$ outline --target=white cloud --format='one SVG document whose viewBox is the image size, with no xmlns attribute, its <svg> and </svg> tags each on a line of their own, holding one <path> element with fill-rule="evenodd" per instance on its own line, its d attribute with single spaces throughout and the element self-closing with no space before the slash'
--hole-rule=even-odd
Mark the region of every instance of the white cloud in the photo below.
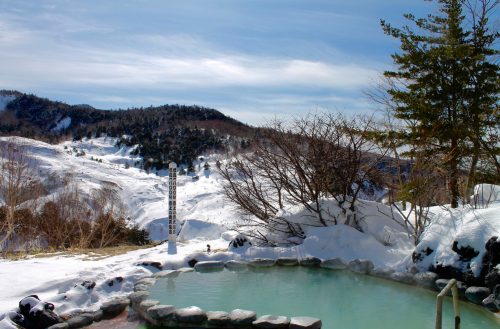
<svg viewBox="0 0 500 329">
<path fill-rule="evenodd" d="M 171 58 L 118 52 L 96 51 L 91 52 L 82 49 L 63 53 L 55 52 L 50 54 L 38 53 L 12 57 L 7 54 L 0 55 L 0 67 L 5 66 L 5 70 L 17 75 L 21 74 L 40 83 L 59 81 L 67 83 L 106 86 L 152 87 L 175 88 L 206 87 L 210 88 L 239 86 L 252 87 L 284 87 L 297 86 L 348 89 L 366 86 L 377 74 L 375 70 L 354 65 L 334 65 L 322 62 L 252 57 L 228 57 L 224 56 L 209 58 Z"/>
</svg>

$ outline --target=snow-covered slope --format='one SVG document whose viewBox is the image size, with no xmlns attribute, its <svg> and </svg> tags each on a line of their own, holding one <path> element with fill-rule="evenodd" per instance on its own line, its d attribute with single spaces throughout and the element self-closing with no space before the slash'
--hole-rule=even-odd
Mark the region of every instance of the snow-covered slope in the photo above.
<svg viewBox="0 0 500 329">
<path fill-rule="evenodd" d="M 40 258 L 31 257 L 20 261 L 9 261 L 0 259 L 0 314 L 15 307 L 20 299 L 31 294 L 38 294 L 41 299 L 54 302 L 59 313 L 74 309 L 97 309 L 101 303 L 114 296 L 130 292 L 138 278 L 152 272 L 152 268 L 136 265 L 146 260 L 151 260 L 178 266 L 186 266 L 189 259 L 194 257 L 198 260 L 221 260 L 287 256 L 300 258 L 313 256 L 325 259 L 339 257 L 347 262 L 354 259 L 369 259 L 379 268 L 391 268 L 395 270 L 405 270 L 412 265 L 411 256 L 414 248 L 409 237 L 398 224 L 383 213 L 388 213 L 386 206 L 373 202 L 363 201 L 358 204 L 361 231 L 342 225 L 306 230 L 306 238 L 300 246 L 274 248 L 253 246 L 236 252 L 227 251 L 228 242 L 237 234 L 230 229 L 239 222 L 240 216 L 223 196 L 220 176 L 212 171 L 203 169 L 204 160 L 197 168 L 198 179 L 188 176 L 178 176 L 177 198 L 178 218 L 183 224 L 179 234 L 178 255 L 168 254 L 166 244 L 99 260 L 83 255 L 58 255 Z M 141 159 L 133 155 L 133 148 L 115 147 L 115 139 L 101 138 L 51 145 L 30 139 L 14 138 L 16 142 L 26 146 L 40 176 L 47 180 L 51 177 L 63 177 L 68 174 L 72 174 L 82 193 L 89 193 L 107 183 L 114 184 L 127 208 L 130 219 L 148 230 L 154 240 L 164 240 L 167 236 L 167 214 L 168 177 L 166 172 L 148 173 L 133 165 Z M 475 210 L 468 207 L 452 211 L 445 209 L 433 209 L 432 218 L 433 224 L 428 227 L 419 246 L 431 245 L 435 253 L 419 265 L 424 269 L 433 262 L 456 264 L 456 255 L 451 251 L 450 242 L 458 239 L 460 245 L 483 246 L 486 239 L 495 234 L 499 235 L 500 202 L 494 201 L 485 209 Z M 291 207 L 283 211 L 281 215 L 297 222 L 303 209 Z M 80 285 L 84 279 L 96 281 L 96 286 L 93 290 L 83 289 Z M 329 213 L 334 214 L 336 210 L 331 200 L 325 200 Z M 122 276 L 122 283 L 110 286 L 109 281 Z M 206 156 L 206 160 L 214 167 L 217 156 Z M 206 254 L 206 244 L 218 252 Z M 58 189 L 56 185 L 48 193 L 57 193 Z M 2 137 L 0 143 L 8 138 Z"/>
<path fill-rule="evenodd" d="M 149 230 L 153 240 L 165 240 L 168 234 L 167 221 L 168 210 L 167 206 L 168 184 L 168 177 L 165 172 L 153 173 L 147 173 L 133 165 L 143 160 L 139 157 L 132 155 L 134 148 L 115 146 L 116 139 L 103 137 L 97 139 L 69 142 L 65 142 L 59 145 L 52 145 L 34 140 L 22 138 L 15 138 L 16 142 L 26 146 L 28 153 L 37 169 L 39 176 L 48 181 L 52 176 L 61 178 L 69 175 L 73 176 L 78 188 L 84 193 L 89 194 L 92 190 L 100 188 L 104 183 L 112 183 L 117 190 L 128 211 L 128 216 L 141 227 Z M 235 217 L 226 211 L 227 206 L 222 196 L 218 175 L 199 167 L 199 180 L 194 181 L 191 176 L 178 176 L 178 218 L 182 221 L 189 219 L 193 219 L 224 224 Z M 48 193 L 57 193 L 57 189 L 52 189 Z M 45 199 L 51 199 L 49 194 Z M 8 139 L 3 137 L 0 141 Z"/>
</svg>

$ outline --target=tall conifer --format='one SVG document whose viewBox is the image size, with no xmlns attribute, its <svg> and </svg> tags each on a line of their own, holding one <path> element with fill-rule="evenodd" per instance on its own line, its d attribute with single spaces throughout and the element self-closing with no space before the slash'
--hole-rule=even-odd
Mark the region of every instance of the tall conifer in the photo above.
<svg viewBox="0 0 500 329">
<path fill-rule="evenodd" d="M 438 0 L 439 14 L 417 19 L 413 14 L 406 14 L 405 18 L 415 25 L 417 33 L 409 26 L 396 28 L 385 22 L 381 22 L 384 32 L 400 41 L 400 52 L 392 55 L 396 69 L 384 72 L 385 76 L 394 82 L 387 91 L 395 105 L 395 116 L 408 123 L 404 138 L 408 145 L 419 145 L 420 149 L 414 148 L 409 152 L 416 156 L 429 156 L 441 158 L 442 170 L 446 173 L 452 207 L 457 207 L 460 194 L 459 183 L 461 163 L 472 154 L 475 147 L 482 147 L 480 140 L 486 125 L 490 124 L 498 102 L 498 67 L 490 61 L 491 46 L 497 35 L 488 32 L 487 19 L 480 24 L 467 24 L 464 14 L 464 0 Z"/>
</svg>

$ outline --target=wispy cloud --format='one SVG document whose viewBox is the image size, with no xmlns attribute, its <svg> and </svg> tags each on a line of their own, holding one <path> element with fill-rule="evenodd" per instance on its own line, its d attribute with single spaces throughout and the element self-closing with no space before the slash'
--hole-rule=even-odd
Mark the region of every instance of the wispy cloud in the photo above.
<svg viewBox="0 0 500 329">
<path fill-rule="evenodd" d="M 143 4 L 128 2 L 116 10 L 122 17 L 115 17 L 114 7 L 98 1 L 77 1 L 55 0 L 40 5 L 36 2 L 6 0 L 0 7 L 0 41 L 2 48 L 0 52 L 0 87 L 38 93 L 48 97 L 56 94 L 58 100 L 115 108 L 172 102 L 203 105 L 222 109 L 236 116 L 259 117 L 251 113 L 296 113 L 317 108 L 349 110 L 365 107 L 366 103 L 360 99 L 361 91 L 375 80 L 383 64 L 371 59 L 363 51 L 346 56 L 346 52 L 338 43 L 362 32 L 357 31 L 347 34 L 340 28 L 351 21 L 364 21 L 357 13 L 325 11 L 321 7 L 311 10 L 301 2 L 292 2 L 288 9 L 269 2 L 270 12 L 254 4 L 218 3 L 218 7 L 190 5 L 179 2 L 148 1 Z M 143 7 L 147 4 L 163 8 L 165 13 L 178 12 L 180 17 L 156 13 L 153 8 Z M 326 1 L 319 1 L 321 6 L 332 6 Z"/>
</svg>

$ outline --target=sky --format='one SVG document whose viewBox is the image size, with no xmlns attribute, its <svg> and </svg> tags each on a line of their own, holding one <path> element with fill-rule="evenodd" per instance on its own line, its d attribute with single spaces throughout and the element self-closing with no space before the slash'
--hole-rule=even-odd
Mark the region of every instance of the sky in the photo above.
<svg viewBox="0 0 500 329">
<path fill-rule="evenodd" d="M 375 85 L 384 70 L 391 68 L 392 62 L 390 55 L 398 50 L 398 42 L 383 34 L 379 21 L 384 19 L 399 27 L 404 23 L 403 14 L 409 12 L 419 15 L 435 11 L 435 4 L 418 0 L 166 0 L 0 0 L 0 89 L 16 90 L 72 104 L 86 104 L 103 109 L 113 109 L 168 104 L 198 105 L 213 108 L 248 124 L 259 126 L 274 118 L 299 117 L 315 111 L 341 112 L 346 114 L 369 113 L 377 109 L 377 105 L 368 99 L 364 92 Z"/>
</svg>

